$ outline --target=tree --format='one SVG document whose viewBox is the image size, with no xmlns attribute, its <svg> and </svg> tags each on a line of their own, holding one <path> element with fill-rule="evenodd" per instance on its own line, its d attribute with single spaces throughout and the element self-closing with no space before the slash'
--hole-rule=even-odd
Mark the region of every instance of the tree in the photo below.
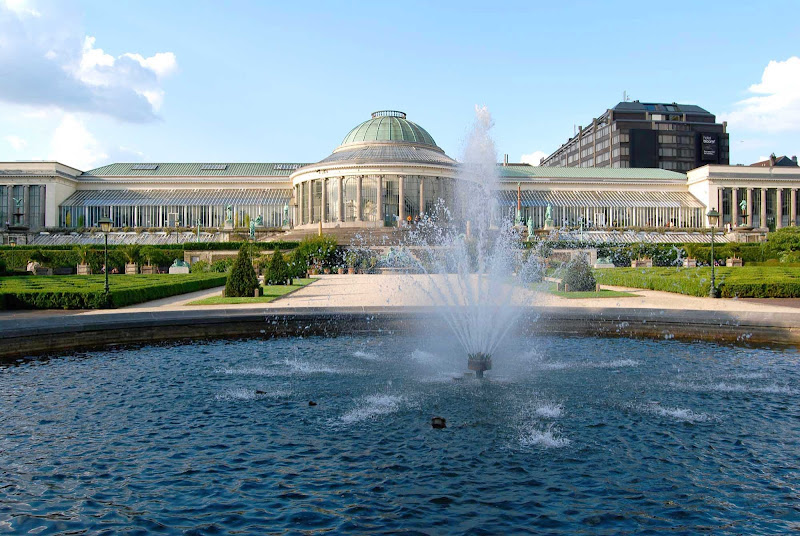
<svg viewBox="0 0 800 536">
<path fill-rule="evenodd" d="M 569 291 L 593 291 L 596 287 L 596 281 L 585 255 L 578 254 L 572 257 L 566 266 L 563 282 L 568 287 Z"/>
<path fill-rule="evenodd" d="M 251 261 L 249 248 L 249 244 L 244 244 L 239 251 L 233 267 L 227 279 L 225 290 L 226 297 L 253 297 L 255 290 L 259 288 L 259 282 Z"/>
<path fill-rule="evenodd" d="M 283 285 L 287 283 L 287 279 L 291 285 L 291 275 L 287 264 L 284 259 L 282 254 L 279 249 L 275 249 L 271 257 L 266 274 L 267 284 L 276 285 Z"/>
</svg>

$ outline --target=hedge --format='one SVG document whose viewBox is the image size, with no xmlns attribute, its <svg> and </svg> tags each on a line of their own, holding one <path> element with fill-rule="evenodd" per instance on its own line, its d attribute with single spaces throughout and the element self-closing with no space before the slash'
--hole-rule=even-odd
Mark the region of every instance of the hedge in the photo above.
<svg viewBox="0 0 800 536">
<path fill-rule="evenodd" d="M 742 267 L 716 267 L 716 282 L 721 296 L 726 297 L 753 298 L 793 298 L 800 297 L 800 268 L 777 266 L 746 266 Z M 711 267 L 691 268 L 660 267 L 658 268 L 620 268 L 595 270 L 595 277 L 600 284 L 657 290 L 696 296 L 708 296 L 710 291 Z"/>
<path fill-rule="evenodd" d="M 226 278 L 225 274 L 211 273 L 201 274 L 147 275 L 109 275 L 110 285 L 109 301 L 104 294 L 104 275 L 84 276 L 47 276 L 7 277 L 0 280 L 0 309 L 93 309 L 124 306 L 224 285 Z"/>
<path fill-rule="evenodd" d="M 177 244 L 141 244 L 142 247 L 148 246 L 161 249 L 176 250 L 212 251 L 223 250 L 234 250 L 238 251 L 246 241 L 232 241 L 230 242 L 189 242 Z M 73 250 L 77 244 L 70 244 L 68 245 L 49 245 L 45 246 L 37 245 L 20 245 L 14 246 L 4 245 L 0 246 L 0 251 L 7 250 L 34 250 L 38 249 L 49 250 Z M 256 250 L 271 250 L 278 248 L 285 250 L 295 248 L 301 243 L 297 241 L 273 241 L 269 242 L 253 242 L 252 245 Z M 79 244 L 82 245 L 88 245 L 94 248 L 98 248 L 102 250 L 104 246 L 102 240 L 98 238 L 98 244 Z M 108 244 L 109 251 L 123 247 L 127 244 Z"/>
</svg>

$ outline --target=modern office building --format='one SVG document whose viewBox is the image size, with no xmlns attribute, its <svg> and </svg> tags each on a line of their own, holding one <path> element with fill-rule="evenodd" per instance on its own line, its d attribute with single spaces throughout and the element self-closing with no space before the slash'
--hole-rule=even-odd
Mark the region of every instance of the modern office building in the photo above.
<svg viewBox="0 0 800 536">
<path fill-rule="evenodd" d="M 431 135 L 401 112 L 381 111 L 352 129 L 330 155 L 314 163 L 115 163 L 85 172 L 56 162 L 0 162 L 0 226 L 31 233 L 96 227 L 101 217 L 111 217 L 116 228 L 144 228 L 201 227 L 205 230 L 246 226 L 247 221 L 259 221 L 263 227 L 295 227 L 300 229 L 399 226 L 430 211 L 440 200 L 456 214 L 469 218 L 458 205 L 461 193 L 470 192 L 475 179 L 437 145 Z M 746 199 L 749 224 L 776 227 L 797 224 L 800 171 L 794 166 L 769 168 L 706 164 L 686 174 L 659 168 L 545 167 L 504 163 L 498 165 L 497 217 L 515 218 L 518 199 L 522 219 L 536 228 L 544 227 L 548 206 L 555 225 L 624 229 L 662 227 L 695 228 L 707 225 L 705 214 L 710 207 L 722 211 L 724 223 L 742 224 L 739 202 Z M 613 136 L 610 123 L 605 139 Z"/>
<path fill-rule="evenodd" d="M 717 123 L 714 115 L 696 105 L 633 102 L 621 102 L 584 126 L 578 127 L 578 132 L 556 151 L 541 161 L 541 166 L 556 167 L 659 168 L 674 171 L 683 172 L 709 164 L 729 164 L 729 140 L 725 122 Z"/>
</svg>

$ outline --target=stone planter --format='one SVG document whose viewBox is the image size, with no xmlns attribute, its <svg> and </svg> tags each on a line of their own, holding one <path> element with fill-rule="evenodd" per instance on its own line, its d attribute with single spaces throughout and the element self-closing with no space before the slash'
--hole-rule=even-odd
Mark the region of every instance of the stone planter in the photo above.
<svg viewBox="0 0 800 536">
<path fill-rule="evenodd" d="M 156 266 L 148 265 L 143 265 L 141 268 L 141 273 L 144 274 L 155 274 L 156 272 Z"/>
<path fill-rule="evenodd" d="M 345 269 L 341 267 L 337 269 L 338 276 L 339 275 L 344 275 L 345 273 Z"/>
<path fill-rule="evenodd" d="M 137 263 L 126 263 L 125 266 L 125 274 L 135 275 L 138 274 L 138 268 L 139 268 Z"/>
<path fill-rule="evenodd" d="M 686 267 L 693 267 L 691 268 L 697 267 L 697 259 L 693 258 L 687 258 L 683 260 L 683 266 Z"/>
<path fill-rule="evenodd" d="M 742 259 L 737 257 L 732 257 L 734 258 L 727 258 L 726 261 L 726 266 L 729 267 L 742 267 L 743 265 L 743 261 Z"/>
<path fill-rule="evenodd" d="M 329 268 L 324 268 L 323 273 L 325 274 L 329 274 L 331 273 L 331 269 Z"/>
<path fill-rule="evenodd" d="M 91 268 L 89 264 L 78 264 L 77 267 L 77 275 L 91 275 L 92 273 Z"/>
<path fill-rule="evenodd" d="M 631 261 L 631 267 L 634 268 L 646 267 L 651 268 L 652 266 L 652 259 L 637 259 Z"/>
</svg>

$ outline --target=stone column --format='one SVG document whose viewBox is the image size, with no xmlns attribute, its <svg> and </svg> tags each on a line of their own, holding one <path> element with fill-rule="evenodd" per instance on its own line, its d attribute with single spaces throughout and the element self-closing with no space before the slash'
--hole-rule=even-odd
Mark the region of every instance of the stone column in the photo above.
<svg viewBox="0 0 800 536">
<path fill-rule="evenodd" d="M 405 223 L 405 218 L 404 195 L 404 176 L 399 176 L 398 179 L 399 204 L 398 211 L 398 226 L 403 226 Z"/>
<path fill-rule="evenodd" d="M 783 192 L 783 188 L 776 188 L 776 225 L 776 229 L 783 228 L 782 216 Z"/>
<path fill-rule="evenodd" d="M 738 187 L 734 187 L 731 191 L 731 198 L 732 202 L 731 207 L 731 225 L 734 229 L 738 225 L 739 209 L 739 191 Z"/>
<path fill-rule="evenodd" d="M 313 180 L 306 181 L 307 188 L 307 192 L 306 194 L 307 200 L 308 222 L 306 223 L 310 224 L 314 223 L 313 220 Z"/>
<path fill-rule="evenodd" d="M 337 177 L 338 189 L 338 201 L 338 222 L 345 222 L 344 204 L 344 200 L 343 187 L 344 177 Z"/>
<path fill-rule="evenodd" d="M 358 176 L 356 186 L 356 209 L 355 220 L 360 222 L 362 219 L 362 192 L 363 176 Z"/>
<path fill-rule="evenodd" d="M 424 200 L 425 178 L 420 176 L 419 199 L 419 210 L 420 218 L 425 211 Z"/>
<path fill-rule="evenodd" d="M 14 185 L 6 185 L 7 193 L 7 218 L 6 218 L 9 225 L 15 225 L 14 216 L 15 209 L 14 206 L 13 195 Z M 1 222 L 4 224 L 6 222 Z"/>
<path fill-rule="evenodd" d="M 384 195 L 383 190 L 383 186 L 384 176 L 377 176 L 377 218 L 380 226 L 384 225 L 383 224 L 384 218 L 384 208 L 383 199 Z"/>
<path fill-rule="evenodd" d="M 767 202 L 767 189 L 762 187 L 761 191 L 760 210 L 761 208 L 760 223 L 760 227 L 767 227 L 767 216 L 766 212 Z"/>
<path fill-rule="evenodd" d="M 321 200 L 321 212 L 320 217 L 322 222 L 327 222 L 328 217 L 327 202 L 328 204 L 327 193 L 327 178 L 320 179 L 322 183 Z"/>
<path fill-rule="evenodd" d="M 746 199 L 746 209 L 748 216 L 748 222 L 747 220 L 748 225 L 753 226 L 754 221 L 753 206 L 753 188 L 747 188 Z"/>
<path fill-rule="evenodd" d="M 789 226 L 796 226 L 797 222 L 797 202 L 798 188 L 791 188 L 790 207 L 790 219 Z"/>
<path fill-rule="evenodd" d="M 23 206 L 23 212 L 24 212 L 22 224 L 25 225 L 31 226 L 30 203 L 30 185 L 25 185 L 23 188 L 23 197 L 24 201 Z"/>
</svg>

